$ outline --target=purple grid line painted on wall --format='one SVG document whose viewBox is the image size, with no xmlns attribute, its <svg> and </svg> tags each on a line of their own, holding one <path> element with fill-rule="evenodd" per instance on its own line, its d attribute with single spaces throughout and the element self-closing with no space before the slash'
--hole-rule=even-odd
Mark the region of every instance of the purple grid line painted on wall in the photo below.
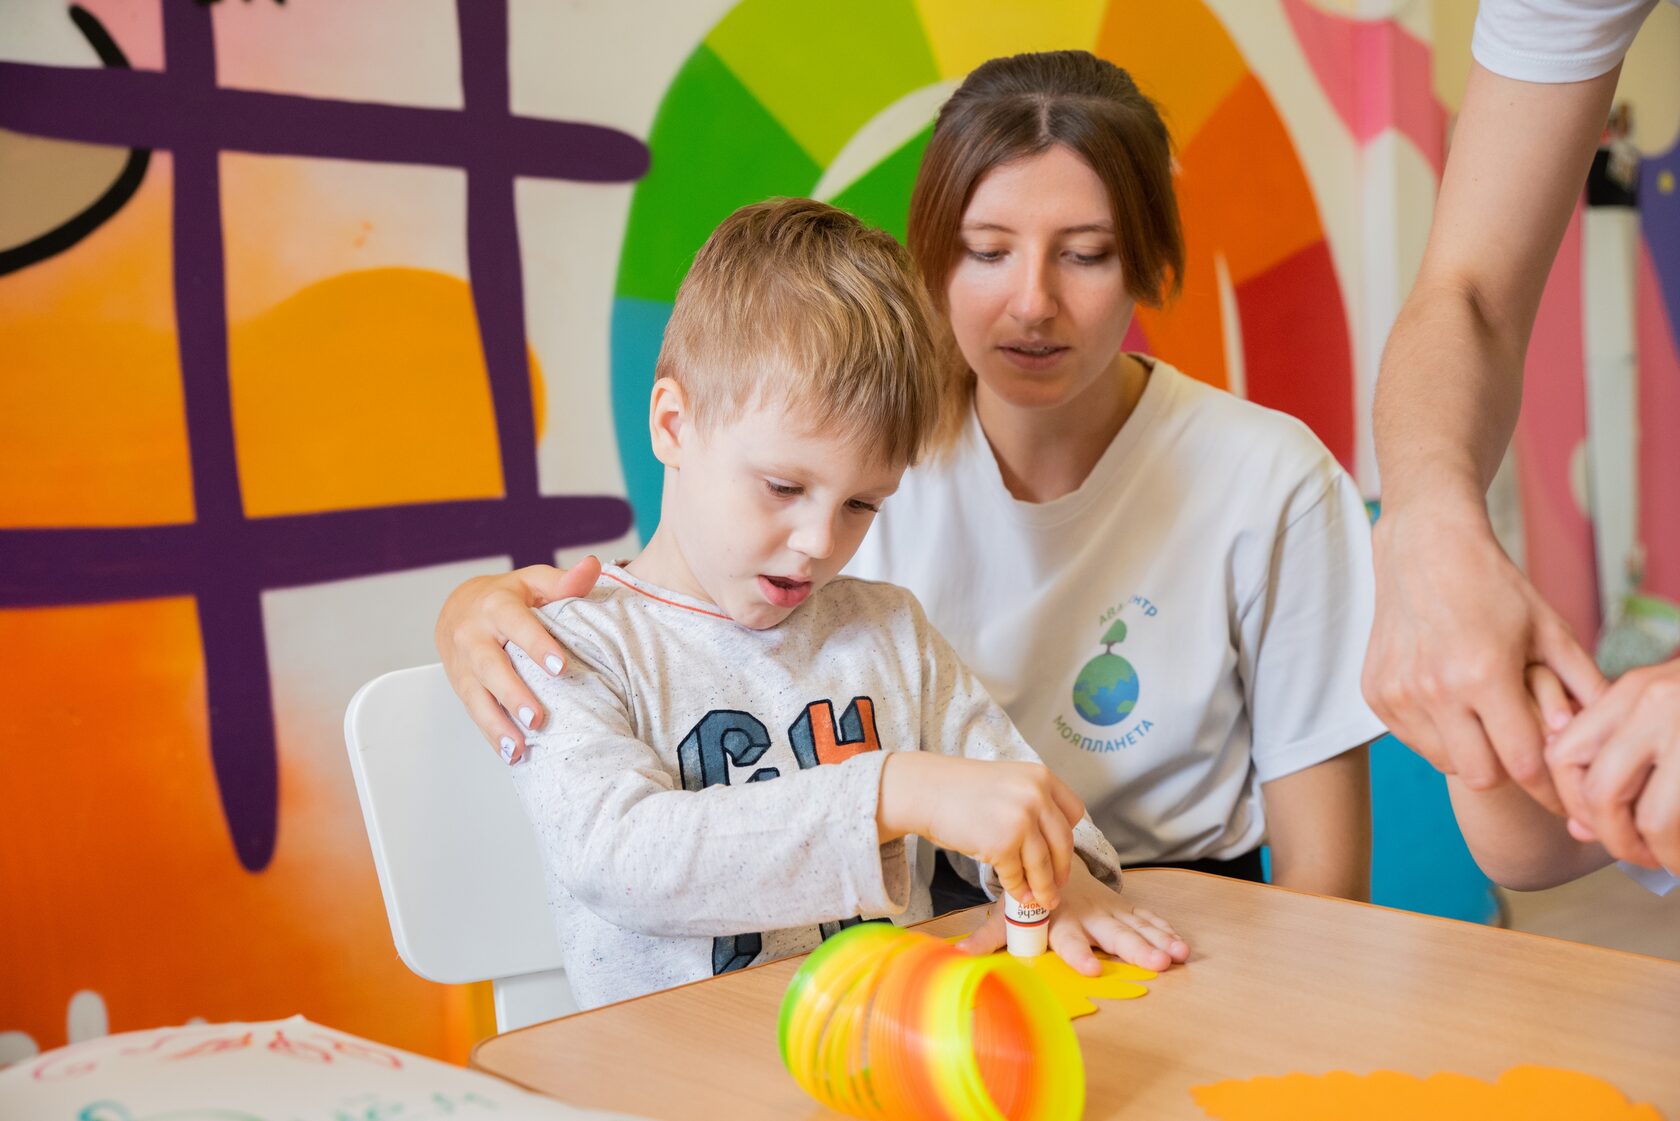
<svg viewBox="0 0 1680 1121">
<path fill-rule="evenodd" d="M 183 595 L 197 599 L 206 672 L 212 758 L 230 838 L 244 868 L 260 872 L 273 856 L 278 820 L 277 752 L 260 598 L 263 591 L 506 553 L 519 565 L 551 560 L 554 549 L 620 537 L 632 524 L 628 502 L 613 496 L 542 496 L 538 488 L 514 191 L 514 176 L 625 183 L 646 174 L 647 147 L 631 135 L 601 126 L 518 117 L 510 113 L 506 0 L 457 0 L 464 106 L 461 110 L 403 108 L 217 88 L 211 14 L 207 7 L 169 0 L 163 6 L 167 70 L 153 73 L 0 63 L 0 127 L 63 139 L 171 150 L 174 156 L 173 261 L 177 325 L 197 520 L 191 525 L 128 528 L 0 530 L 0 606 L 35 606 Z M 505 498 L 246 519 L 240 492 L 229 389 L 219 173 L 221 151 L 444 165 L 466 170 L 468 268 L 496 419 Z"/>
</svg>

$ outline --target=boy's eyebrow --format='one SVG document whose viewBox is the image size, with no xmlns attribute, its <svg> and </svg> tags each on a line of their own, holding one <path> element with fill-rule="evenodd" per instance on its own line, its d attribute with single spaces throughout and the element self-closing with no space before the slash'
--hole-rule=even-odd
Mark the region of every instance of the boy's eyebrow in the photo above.
<svg viewBox="0 0 1680 1121">
<path fill-rule="evenodd" d="M 798 468 L 791 464 L 763 462 L 752 465 L 752 469 L 757 473 L 793 481 L 803 481 L 809 473 L 808 470 Z"/>
<path fill-rule="evenodd" d="M 1093 222 L 1060 228 L 1055 232 L 1060 235 L 1087 233 L 1112 234 L 1112 225 L 1108 222 Z M 964 231 L 984 231 L 1011 234 L 1017 232 L 1010 227 L 996 222 L 964 222 L 960 228 Z"/>
</svg>

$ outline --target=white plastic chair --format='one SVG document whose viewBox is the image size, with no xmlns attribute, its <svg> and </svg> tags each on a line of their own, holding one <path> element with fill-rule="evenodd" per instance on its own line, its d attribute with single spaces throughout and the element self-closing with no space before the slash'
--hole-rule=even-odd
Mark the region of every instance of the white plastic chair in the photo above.
<svg viewBox="0 0 1680 1121">
<path fill-rule="evenodd" d="M 400 959 L 417 975 L 442 984 L 492 980 L 497 1031 L 504 1031 L 576 1011 L 547 902 L 535 836 L 515 794 L 508 768 L 485 744 L 453 692 L 439 664 L 386 673 L 363 686 L 350 701 L 345 718 L 345 739 L 392 934 Z"/>
</svg>

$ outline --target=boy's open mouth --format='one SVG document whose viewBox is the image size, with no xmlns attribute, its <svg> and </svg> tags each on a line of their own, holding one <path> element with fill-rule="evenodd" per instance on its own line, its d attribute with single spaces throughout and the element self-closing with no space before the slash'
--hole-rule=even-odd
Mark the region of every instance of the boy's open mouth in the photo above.
<svg viewBox="0 0 1680 1121">
<path fill-rule="evenodd" d="M 759 582 L 761 592 L 769 602 L 776 606 L 786 608 L 796 607 L 806 599 L 812 590 L 811 581 L 801 581 L 783 577 L 760 575 Z"/>
</svg>

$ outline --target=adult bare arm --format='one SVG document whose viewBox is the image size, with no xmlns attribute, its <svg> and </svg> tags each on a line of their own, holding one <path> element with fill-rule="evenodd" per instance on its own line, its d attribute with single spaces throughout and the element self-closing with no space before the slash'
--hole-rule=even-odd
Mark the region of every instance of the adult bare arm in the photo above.
<svg viewBox="0 0 1680 1121">
<path fill-rule="evenodd" d="M 1384 356 L 1376 392 L 1374 424 L 1385 511 L 1375 530 L 1376 614 L 1362 681 L 1367 700 L 1393 732 L 1442 771 L 1457 774 L 1470 789 L 1487 790 L 1510 776 L 1532 797 L 1554 812 L 1562 809 L 1543 760 L 1543 735 L 1524 687 L 1524 670 L 1533 662 L 1550 666 L 1579 700 L 1588 701 L 1604 687 L 1593 661 L 1496 543 L 1485 510 L 1485 493 L 1511 435 L 1521 402 L 1523 360 L 1547 274 L 1580 192 L 1613 95 L 1619 68 L 1585 82 L 1546 84 L 1509 80 L 1473 64 L 1420 275 L 1395 325 Z"/>
<path fill-rule="evenodd" d="M 1364 901 L 1369 899 L 1372 834 L 1367 745 L 1362 745 L 1322 762 L 1267 782 L 1262 786 L 1271 852 L 1273 883 L 1292 889 Z"/>
<path fill-rule="evenodd" d="M 435 626 L 434 641 L 449 681 L 486 740 L 511 764 L 523 758 L 526 730 L 539 729 L 546 715 L 539 701 L 515 670 L 505 649 L 511 642 L 554 675 L 563 670 L 567 653 L 537 618 L 534 609 L 556 600 L 588 593 L 600 575 L 599 561 L 590 556 L 569 570 L 538 564 L 500 575 L 473 577 L 456 588 L 445 601 Z M 524 728 L 510 715 L 517 714 Z"/>
</svg>

